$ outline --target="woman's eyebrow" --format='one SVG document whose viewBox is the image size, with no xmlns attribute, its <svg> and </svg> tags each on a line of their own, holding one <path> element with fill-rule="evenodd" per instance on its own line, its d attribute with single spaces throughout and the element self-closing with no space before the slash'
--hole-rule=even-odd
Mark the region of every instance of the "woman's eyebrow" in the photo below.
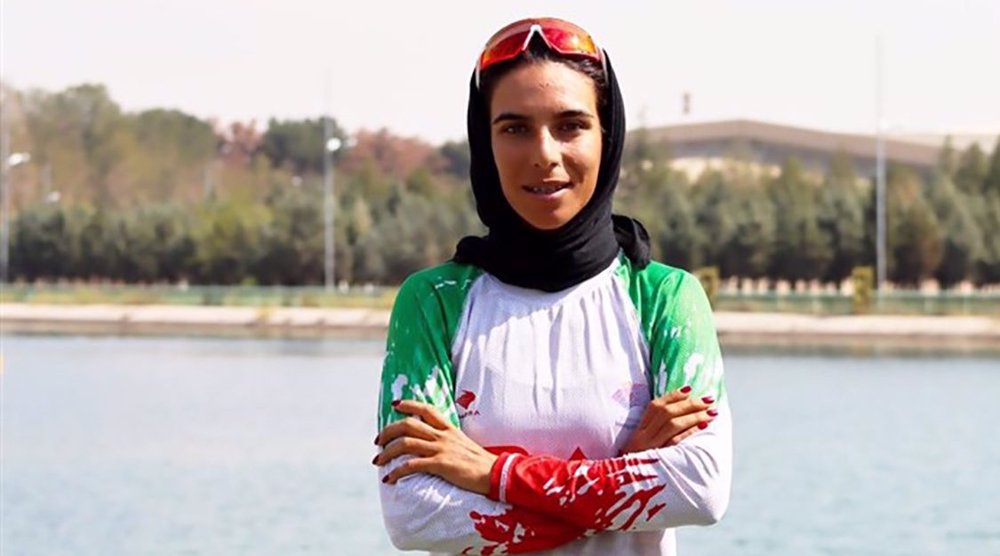
<svg viewBox="0 0 1000 556">
<path fill-rule="evenodd" d="M 581 118 L 585 118 L 594 119 L 596 116 L 584 110 L 574 109 L 567 109 L 556 114 L 556 119 Z M 505 112 L 500 114 L 493 119 L 492 124 L 510 121 L 523 121 L 531 119 L 528 116 L 509 112 Z"/>
<path fill-rule="evenodd" d="M 493 119 L 492 124 L 496 124 L 501 122 L 510 121 L 522 121 L 530 119 L 525 115 L 508 112 L 505 112 L 500 114 Z"/>
<path fill-rule="evenodd" d="M 559 113 L 557 117 L 561 119 L 570 118 L 594 118 L 594 115 L 586 111 L 582 110 L 571 109 L 569 110 L 565 110 Z"/>
</svg>

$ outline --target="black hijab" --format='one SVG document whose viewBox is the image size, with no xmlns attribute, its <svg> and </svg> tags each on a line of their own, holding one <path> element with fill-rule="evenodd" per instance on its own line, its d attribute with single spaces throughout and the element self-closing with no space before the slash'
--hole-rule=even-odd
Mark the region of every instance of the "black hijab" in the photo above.
<svg viewBox="0 0 1000 556">
<path fill-rule="evenodd" d="M 625 137 L 625 118 L 624 105 L 615 74 L 605 52 L 607 79 L 606 101 L 599 109 L 600 122 L 604 132 L 599 174 L 594 195 L 580 212 L 559 229 L 539 230 L 526 223 L 510 206 L 503 194 L 492 150 L 488 106 L 473 77 L 470 84 L 467 124 L 471 156 L 470 177 L 480 219 L 489 230 L 485 237 L 467 236 L 458 243 L 453 261 L 479 266 L 505 283 L 527 288 L 553 292 L 573 286 L 595 276 L 610 265 L 621 249 L 632 262 L 641 268 L 649 264 L 649 234 L 638 220 L 611 213 L 612 198 L 618 179 Z"/>
</svg>

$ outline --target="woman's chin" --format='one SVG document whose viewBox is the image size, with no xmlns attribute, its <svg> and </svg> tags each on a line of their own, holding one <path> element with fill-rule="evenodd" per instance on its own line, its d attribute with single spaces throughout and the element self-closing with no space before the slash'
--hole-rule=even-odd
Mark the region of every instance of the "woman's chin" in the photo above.
<svg viewBox="0 0 1000 556">
<path fill-rule="evenodd" d="M 565 225 L 573 217 L 564 213 L 564 211 L 551 211 L 553 212 L 531 214 L 531 216 L 521 215 L 522 219 L 533 228 L 543 231 L 553 231 L 558 229 Z"/>
</svg>

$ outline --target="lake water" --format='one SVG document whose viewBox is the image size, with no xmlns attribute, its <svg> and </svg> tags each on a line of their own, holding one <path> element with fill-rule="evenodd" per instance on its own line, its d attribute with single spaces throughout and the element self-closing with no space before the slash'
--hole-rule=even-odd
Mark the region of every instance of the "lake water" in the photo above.
<svg viewBox="0 0 1000 556">
<path fill-rule="evenodd" d="M 2 518 L 0 554 L 7 555 L 362 555 L 395 553 L 382 529 L 372 456 L 381 343 L 375 341 L 217 340 L 213 339 L 9 336 L 3 341 L 2 442 Z M 736 465 L 733 497 L 728 516 L 714 528 L 680 530 L 679 543 L 684 556 L 851 554 L 892 555 L 1000 554 L 1000 358 L 923 355 L 916 357 L 741 353 L 727 353 L 727 380 L 736 422 Z"/>
</svg>

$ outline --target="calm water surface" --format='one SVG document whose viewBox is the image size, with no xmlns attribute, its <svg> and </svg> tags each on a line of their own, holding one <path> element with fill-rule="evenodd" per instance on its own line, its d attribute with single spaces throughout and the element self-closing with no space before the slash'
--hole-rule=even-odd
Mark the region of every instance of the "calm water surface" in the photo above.
<svg viewBox="0 0 1000 556">
<path fill-rule="evenodd" d="M 372 457 L 381 342 L 361 341 L 225 340 L 14 336 L 3 339 L 1 554 L 6 555 L 178 555 L 395 554 L 382 529 Z M 1000 358 L 923 355 L 919 357 L 766 354 L 728 353 L 727 380 L 736 421 L 736 468 L 733 498 L 727 518 L 715 528 L 681 530 L 681 553 L 688 556 L 837 554 L 905 555 L 1000 554 L 1000 441 L 995 430 L 1000 420 Z"/>
</svg>

